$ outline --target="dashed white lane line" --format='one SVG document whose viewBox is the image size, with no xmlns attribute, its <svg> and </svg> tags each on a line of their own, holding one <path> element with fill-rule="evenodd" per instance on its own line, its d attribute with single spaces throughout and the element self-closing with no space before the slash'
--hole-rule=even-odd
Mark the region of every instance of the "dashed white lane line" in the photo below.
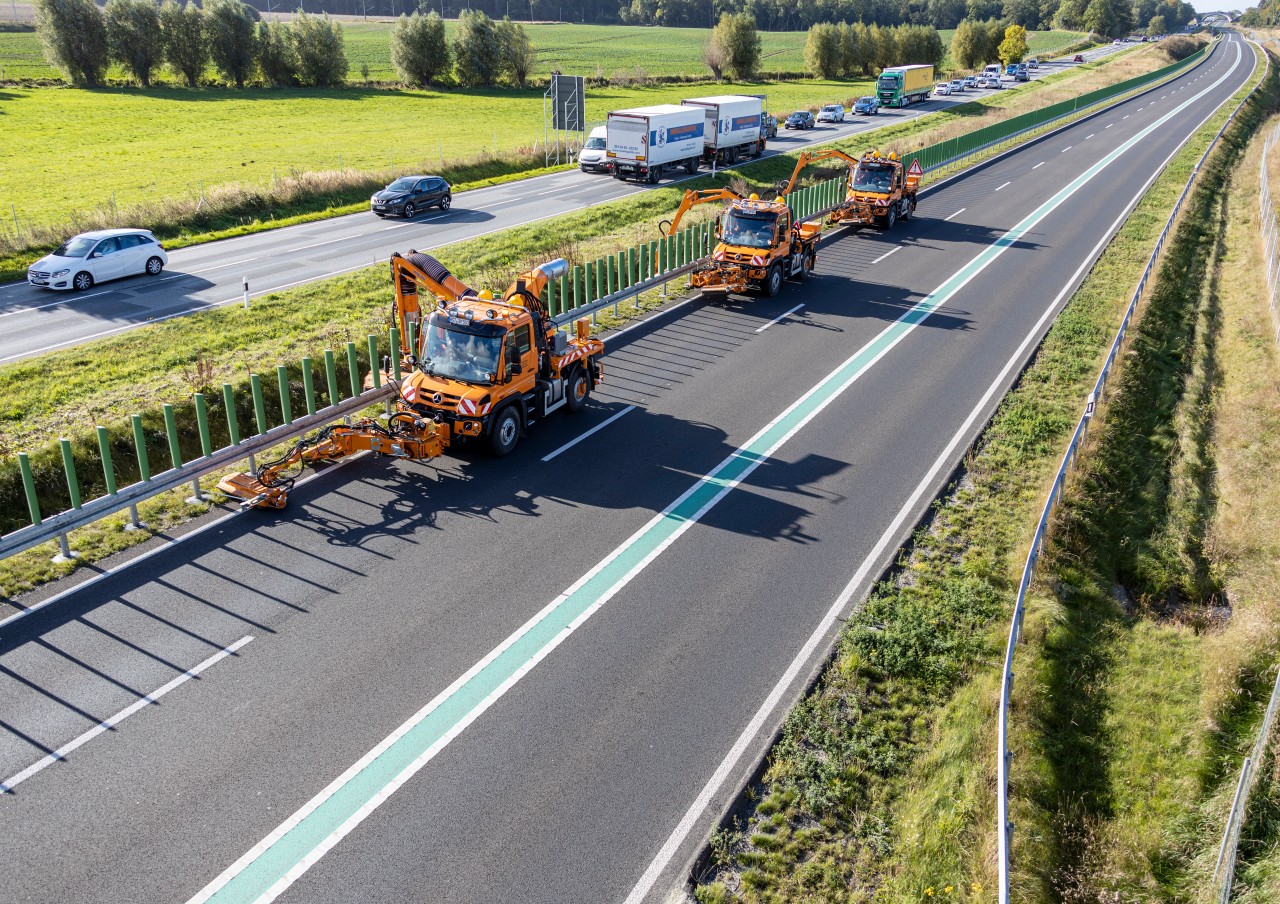
<svg viewBox="0 0 1280 904">
<path fill-rule="evenodd" d="M 609 425 L 637 407 L 633 405 L 629 405 L 624 408 L 594 427 L 540 459 L 543 463 L 548 462 Z"/>
<path fill-rule="evenodd" d="M 66 305 L 72 301 L 81 301 L 107 294 L 116 290 L 105 290 L 87 295 L 72 296 L 66 299 L 47 303 L 36 306 L 16 309 L 0 313 L 0 317 L 5 317 L 17 314 L 25 313 L 62 305 Z"/>
<path fill-rule="evenodd" d="M 1110 123 L 1112 124 L 1108 124 L 1105 128 L 1109 129 L 1110 128 L 1114 126 L 1114 123 Z"/>
<path fill-rule="evenodd" d="M 1087 136 L 1085 140 L 1089 140 L 1093 137 L 1095 137 L 1096 133 L 1092 133 Z"/>
<path fill-rule="evenodd" d="M 1033 166 L 1032 170 L 1036 169 L 1045 164 L 1045 161 L 1041 161 Z"/>
<path fill-rule="evenodd" d="M 1065 148 L 1059 153 L 1066 153 L 1067 151 L 1071 150 L 1073 146 L 1069 146 Z"/>
<path fill-rule="evenodd" d="M 100 723 L 30 766 L 0 784 L 0 794 L 11 793 L 16 786 L 54 763 L 65 760 L 66 756 L 100 734 L 112 730 L 129 716 L 154 703 L 174 689 L 190 680 L 225 658 L 234 654 L 252 640 L 253 636 L 245 636 L 173 679 L 152 693 L 139 699 L 115 715 Z"/>
<path fill-rule="evenodd" d="M 1129 114 L 1126 114 L 1126 115 L 1121 118 L 1123 119 L 1127 119 L 1129 118 Z"/>
<path fill-rule="evenodd" d="M 886 258 L 900 250 L 903 246 L 899 245 L 886 252 L 871 262 L 873 264 L 877 264 L 886 259 Z"/>
<path fill-rule="evenodd" d="M 1011 181 L 1008 181 L 1003 184 L 995 189 L 994 191 L 999 191 L 1011 184 Z"/>
<path fill-rule="evenodd" d="M 950 221 L 968 208 L 960 208 L 950 215 L 944 218 L 944 221 Z"/>
<path fill-rule="evenodd" d="M 796 306 L 768 322 L 754 331 L 758 334 L 761 333 L 782 320 L 804 307 L 803 303 Z M 887 254 L 881 258 L 888 256 Z"/>
</svg>

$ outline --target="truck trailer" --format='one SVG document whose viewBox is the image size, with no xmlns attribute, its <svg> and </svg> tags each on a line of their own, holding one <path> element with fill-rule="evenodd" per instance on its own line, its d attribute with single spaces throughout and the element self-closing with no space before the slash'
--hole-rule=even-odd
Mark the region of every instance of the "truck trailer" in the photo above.
<svg viewBox="0 0 1280 904">
<path fill-rule="evenodd" d="M 606 123 L 606 155 L 616 179 L 632 179 L 656 183 L 666 171 L 682 168 L 690 175 L 696 171 L 703 153 L 705 118 L 703 109 L 671 104 L 667 104 L 609 112 Z"/>
<path fill-rule="evenodd" d="M 882 107 L 906 107 L 912 103 L 927 100 L 932 90 L 935 76 L 933 65 L 911 65 L 884 69 L 877 80 L 877 94 Z"/>
<path fill-rule="evenodd" d="M 725 95 L 684 99 L 681 104 L 687 108 L 696 108 L 705 112 L 703 161 L 707 163 L 731 164 L 743 158 L 760 156 L 766 143 L 761 136 L 760 127 L 765 103 L 761 96 L 745 95 Z"/>
</svg>

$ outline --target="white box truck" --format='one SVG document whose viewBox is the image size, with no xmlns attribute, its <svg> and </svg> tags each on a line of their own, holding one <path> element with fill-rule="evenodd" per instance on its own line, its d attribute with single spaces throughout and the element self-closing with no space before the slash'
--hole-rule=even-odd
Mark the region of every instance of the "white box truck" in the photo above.
<svg viewBox="0 0 1280 904">
<path fill-rule="evenodd" d="M 682 100 L 683 105 L 704 110 L 705 116 L 703 160 L 708 163 L 730 164 L 741 158 L 758 156 L 764 151 L 765 141 L 761 138 L 760 127 L 764 106 L 763 97 L 747 95 L 725 95 Z"/>
<path fill-rule="evenodd" d="M 666 171 L 681 168 L 691 174 L 696 171 L 703 149 L 704 114 L 702 110 L 673 104 L 666 104 L 609 112 L 606 123 L 606 153 L 615 178 L 624 180 L 629 178 L 656 183 Z"/>
</svg>

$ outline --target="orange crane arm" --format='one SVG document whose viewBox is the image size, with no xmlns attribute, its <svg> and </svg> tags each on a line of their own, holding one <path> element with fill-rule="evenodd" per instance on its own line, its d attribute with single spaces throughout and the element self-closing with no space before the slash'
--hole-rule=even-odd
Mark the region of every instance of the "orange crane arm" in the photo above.
<svg viewBox="0 0 1280 904">
<path fill-rule="evenodd" d="M 815 152 L 805 151 L 800 153 L 796 165 L 790 178 L 786 184 L 779 192 L 779 197 L 785 197 L 791 193 L 803 169 L 824 159 L 837 158 L 845 161 L 851 169 L 858 163 L 858 159 L 838 149 L 830 148 Z"/>
<path fill-rule="evenodd" d="M 729 201 L 742 200 L 742 196 L 728 188 L 699 190 L 687 190 L 672 220 L 668 221 L 664 220 L 659 225 L 660 232 L 664 235 L 671 235 L 675 233 L 684 215 L 695 206 L 705 203 L 720 201 Z"/>
</svg>

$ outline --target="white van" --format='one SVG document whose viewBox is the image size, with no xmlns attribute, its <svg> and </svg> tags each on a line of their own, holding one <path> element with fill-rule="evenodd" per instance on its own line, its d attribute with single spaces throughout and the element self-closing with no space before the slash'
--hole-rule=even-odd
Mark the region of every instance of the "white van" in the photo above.
<svg viewBox="0 0 1280 904">
<path fill-rule="evenodd" d="M 592 129 L 578 156 L 578 165 L 583 172 L 595 171 L 607 173 L 610 169 L 610 164 L 606 152 L 607 129 L 603 125 Z"/>
<path fill-rule="evenodd" d="M 998 81 L 1001 77 L 1002 72 L 1000 64 L 988 64 L 983 70 L 982 74 L 987 77 L 996 79 Z"/>
</svg>

